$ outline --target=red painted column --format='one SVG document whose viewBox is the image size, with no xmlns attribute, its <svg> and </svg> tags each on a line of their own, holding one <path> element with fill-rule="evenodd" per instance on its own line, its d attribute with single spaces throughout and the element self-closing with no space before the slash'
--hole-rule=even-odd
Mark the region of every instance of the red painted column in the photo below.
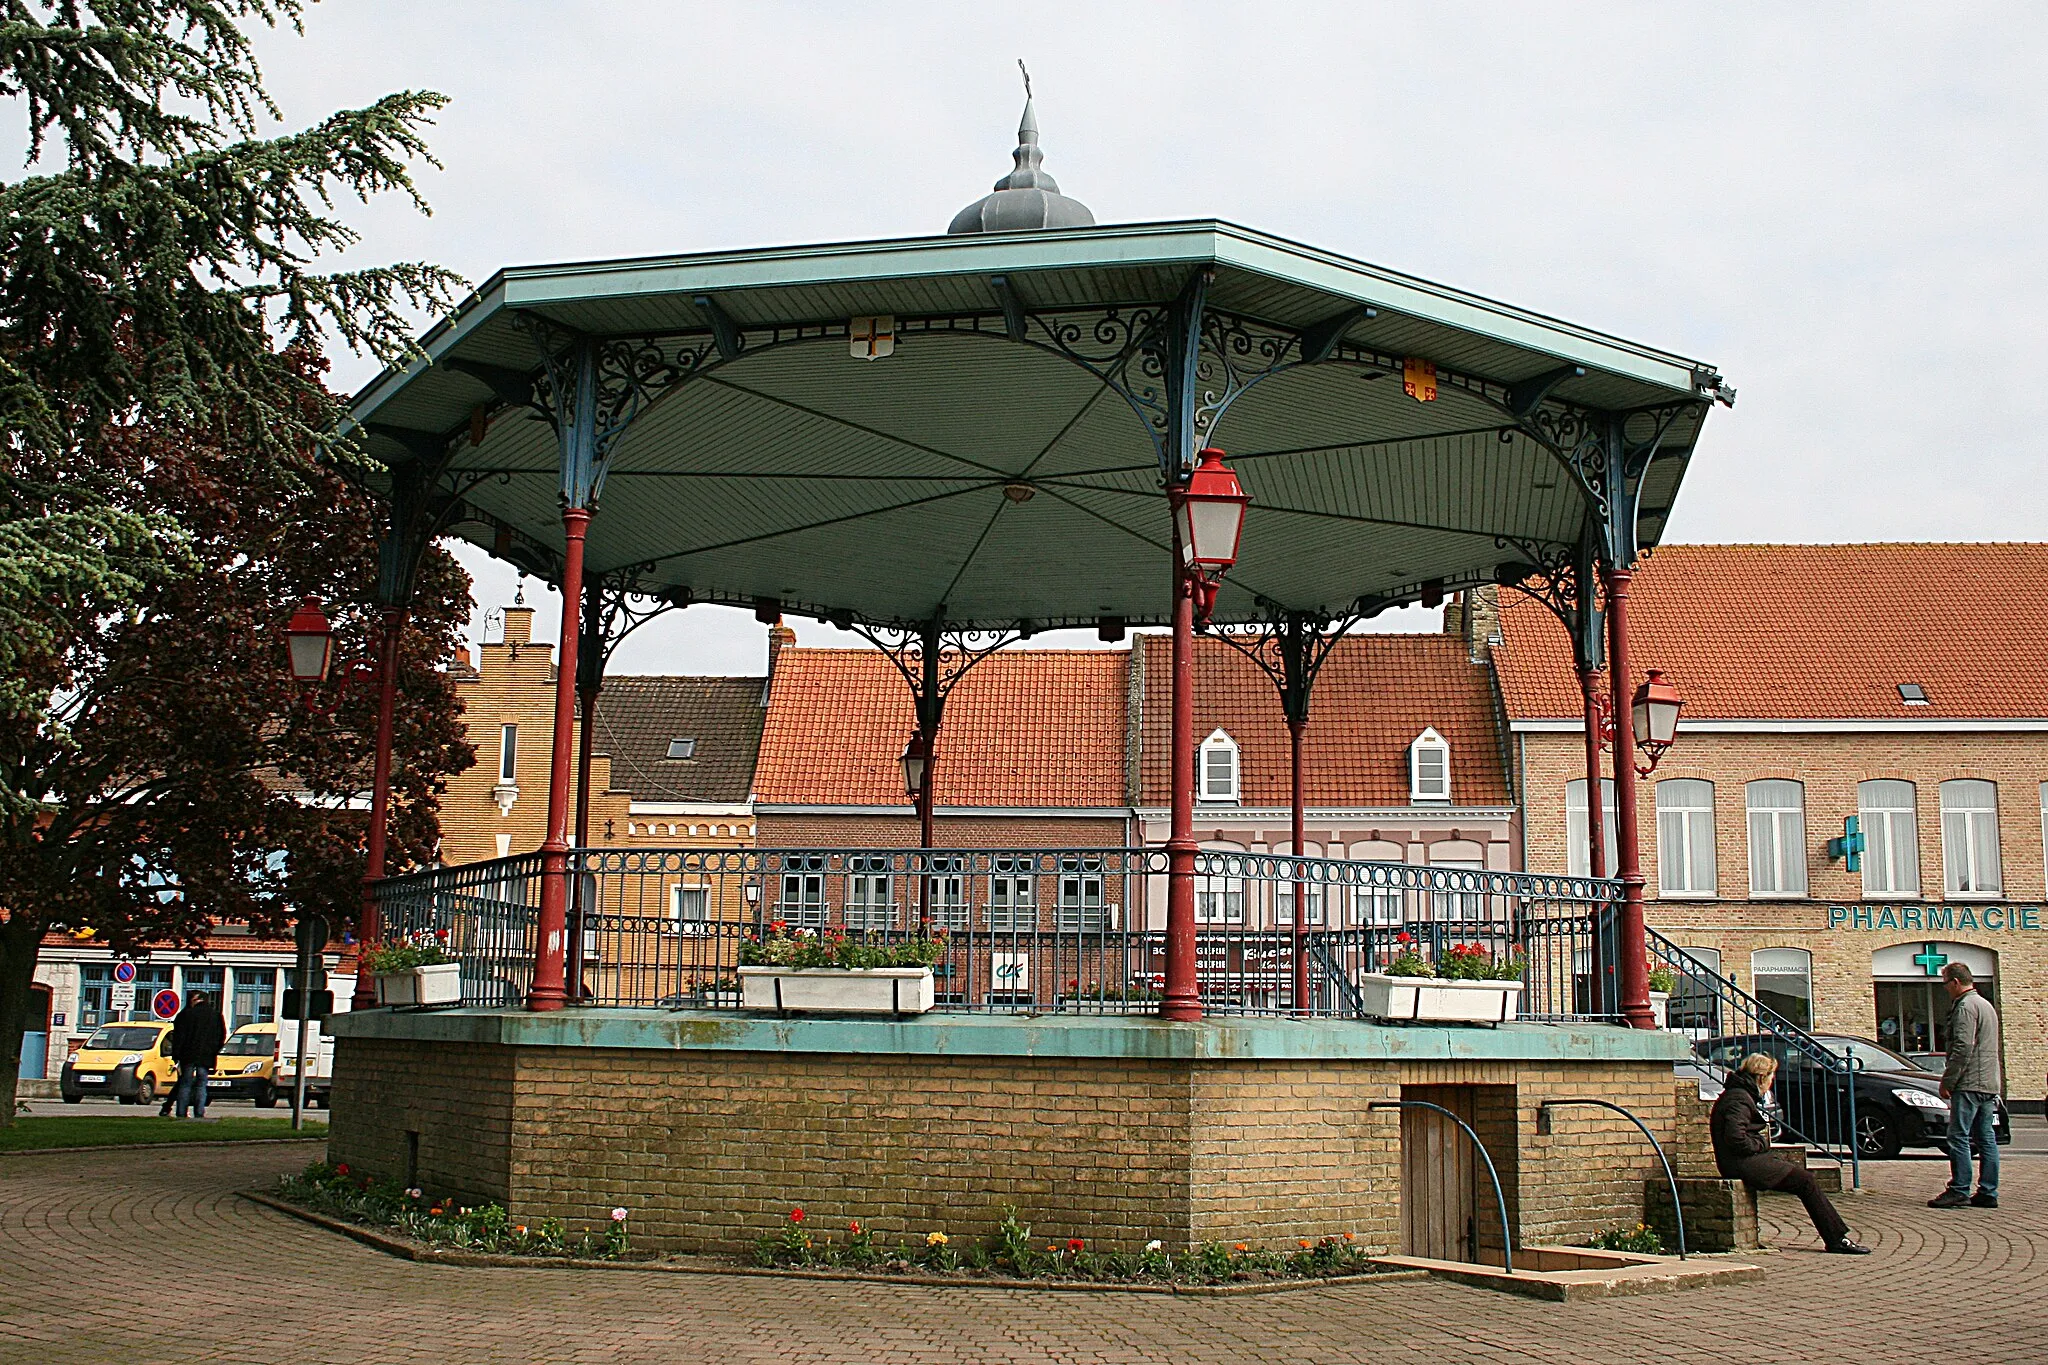
<svg viewBox="0 0 2048 1365">
<path fill-rule="evenodd" d="M 1192 822 L 1195 769 L 1193 701 L 1193 580 L 1183 567 L 1177 534 L 1173 550 L 1174 583 L 1172 648 L 1171 795 L 1171 828 L 1167 843 L 1168 877 L 1165 989 L 1160 1015 L 1171 1020 L 1200 1020 L 1203 1012 L 1198 989 L 1194 889 L 1195 841 Z"/>
<path fill-rule="evenodd" d="M 361 904 L 356 936 L 359 954 L 381 936 L 381 918 L 373 888 L 385 874 L 390 780 L 395 718 L 395 698 L 399 648 L 407 617 L 404 607 L 388 606 L 383 611 L 378 667 L 378 710 L 373 762 L 372 796 Z M 378 1004 L 370 974 L 359 967 L 351 1008 L 372 1009 Z"/>
<path fill-rule="evenodd" d="M 1305 723 L 1300 720 L 1289 720 L 1291 748 L 1291 848 L 1296 858 L 1304 857 L 1305 825 L 1303 749 Z M 1308 1015 L 1307 972 L 1303 942 L 1306 919 L 1305 904 L 1308 886 L 1305 878 L 1297 877 L 1294 888 L 1292 942 L 1294 1014 L 1301 1016 Z"/>
<path fill-rule="evenodd" d="M 925 761 L 923 781 L 916 802 L 920 827 L 920 847 L 928 852 L 935 844 L 935 785 L 936 729 L 920 731 L 920 743 Z M 920 935 L 929 938 L 931 927 L 931 901 L 934 879 L 928 873 L 923 882 L 920 901 Z"/>
<path fill-rule="evenodd" d="M 1630 725 L 1631 696 L 1629 690 L 1632 675 L 1628 649 L 1628 594 L 1633 572 L 1611 567 L 1605 573 L 1612 713 L 1614 718 L 1614 776 L 1617 822 L 1617 861 L 1625 895 L 1618 926 L 1617 965 L 1621 997 L 1620 1009 L 1626 1023 L 1645 1030 L 1656 1027 L 1648 997 L 1647 962 L 1643 898 L 1644 882 L 1640 864 L 1633 741 Z M 1589 817 L 1597 801 L 1589 797 Z"/>
<path fill-rule="evenodd" d="M 556 704 L 552 737 L 547 832 L 541 848 L 543 867 L 534 974 L 526 1005 L 531 1012 L 559 1010 L 566 1004 L 565 957 L 569 875 L 569 805 L 576 698 L 576 665 L 580 632 L 585 534 L 592 514 L 587 509 L 571 508 L 564 511 L 565 551 L 561 588 L 562 609 L 557 656 Z"/>
<path fill-rule="evenodd" d="M 1583 665 L 1579 670 L 1585 721 L 1586 775 L 1589 818 L 1589 875 L 1597 878 L 1608 875 L 1604 825 L 1604 802 L 1602 796 L 1601 729 L 1602 721 L 1598 699 L 1599 676 L 1597 670 Z"/>
</svg>

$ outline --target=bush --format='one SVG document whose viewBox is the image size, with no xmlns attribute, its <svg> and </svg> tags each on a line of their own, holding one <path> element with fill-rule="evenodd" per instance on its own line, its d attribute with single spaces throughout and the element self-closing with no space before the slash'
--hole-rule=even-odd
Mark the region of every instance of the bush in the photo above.
<svg viewBox="0 0 2048 1365">
<path fill-rule="evenodd" d="M 1646 1254 L 1663 1254 L 1664 1246 L 1658 1233 L 1643 1224 L 1639 1224 L 1632 1228 L 1615 1228 L 1597 1235 L 1588 1244 L 1591 1248 L 1610 1251 Z"/>
</svg>

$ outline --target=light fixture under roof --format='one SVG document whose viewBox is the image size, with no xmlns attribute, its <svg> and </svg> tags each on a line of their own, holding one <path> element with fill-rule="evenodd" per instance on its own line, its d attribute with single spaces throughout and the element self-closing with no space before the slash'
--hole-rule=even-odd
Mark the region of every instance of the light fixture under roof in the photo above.
<svg viewBox="0 0 2048 1365">
<path fill-rule="evenodd" d="M 676 737 L 669 741 L 665 757 L 669 759 L 694 759 L 696 740 L 691 737 Z"/>
<path fill-rule="evenodd" d="M 1930 704 L 1930 700 L 1923 686 L 1917 683 L 1899 683 L 1897 689 L 1902 703 L 1911 706 L 1925 706 Z"/>
</svg>

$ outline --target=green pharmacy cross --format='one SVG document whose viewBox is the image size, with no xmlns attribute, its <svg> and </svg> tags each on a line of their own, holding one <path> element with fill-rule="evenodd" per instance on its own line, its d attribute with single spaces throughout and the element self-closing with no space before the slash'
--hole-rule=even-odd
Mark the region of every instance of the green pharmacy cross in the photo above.
<svg viewBox="0 0 2048 1365">
<path fill-rule="evenodd" d="M 1912 959 L 1915 963 L 1922 966 L 1927 976 L 1932 977 L 1939 975 L 1950 958 L 1938 951 L 1938 944 L 1929 942 L 1925 944 L 1923 952 Z"/>
</svg>

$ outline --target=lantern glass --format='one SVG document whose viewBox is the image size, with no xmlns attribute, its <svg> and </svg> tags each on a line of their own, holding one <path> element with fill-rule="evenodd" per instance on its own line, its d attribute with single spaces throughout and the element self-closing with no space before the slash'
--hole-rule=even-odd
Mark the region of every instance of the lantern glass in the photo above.
<svg viewBox="0 0 2048 1365">
<path fill-rule="evenodd" d="M 1634 696 L 1632 708 L 1632 730 L 1635 741 L 1639 746 L 1655 745 L 1666 746 L 1674 741 L 1682 702 L 1675 687 L 1665 680 L 1660 671 L 1653 670 Z"/>
<path fill-rule="evenodd" d="M 921 796 L 925 779 L 927 761 L 919 736 L 913 735 L 904 748 L 900 759 L 903 771 L 906 793 L 913 798 Z"/>
<path fill-rule="evenodd" d="M 1244 513 L 1244 505 L 1237 500 L 1213 501 L 1191 497 L 1184 500 L 1182 525 L 1184 552 L 1192 563 L 1207 566 L 1229 566 L 1235 562 Z"/>
<path fill-rule="evenodd" d="M 299 606 L 285 629 L 291 670 L 294 680 L 302 684 L 325 682 L 331 664 L 333 637 L 330 625 L 316 598 L 308 597 Z"/>
</svg>

